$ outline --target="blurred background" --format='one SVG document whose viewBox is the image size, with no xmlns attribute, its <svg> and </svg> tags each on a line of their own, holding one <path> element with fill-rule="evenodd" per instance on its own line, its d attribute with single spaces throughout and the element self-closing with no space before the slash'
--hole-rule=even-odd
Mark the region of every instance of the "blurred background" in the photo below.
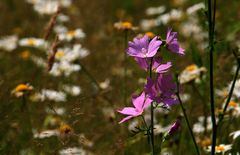
<svg viewBox="0 0 240 155">
<path fill-rule="evenodd" d="M 135 36 L 143 35 L 147 32 L 165 38 L 169 27 L 178 33 L 179 42 L 186 51 L 185 56 L 178 56 L 174 54 L 165 52 L 164 60 L 173 62 L 171 73 L 180 73 L 182 88 L 182 98 L 202 154 L 208 154 L 208 147 L 211 143 L 211 123 L 208 118 L 210 112 L 208 94 L 208 55 L 207 51 L 208 41 L 207 21 L 205 4 L 204 0 L 171 0 L 167 1 L 145 0 L 90 0 L 0 0 L 0 9 L 0 115 L 2 119 L 0 123 L 0 154 L 7 155 L 64 154 L 97 155 L 130 155 L 149 154 L 150 150 L 148 146 L 147 137 L 142 134 L 135 134 L 131 131 L 140 124 L 140 119 L 134 119 L 122 124 L 118 124 L 122 116 L 115 111 L 124 106 L 131 106 L 131 95 L 140 93 L 143 89 L 145 82 L 146 72 L 140 69 L 135 61 L 129 56 L 125 62 L 124 55 L 126 48 L 125 29 L 119 26 L 123 22 L 129 22 L 132 26 L 127 31 L 127 39 L 132 40 Z M 232 52 L 240 47 L 240 6 L 238 0 L 230 1 L 217 1 L 216 23 L 215 66 L 214 78 L 216 86 L 216 107 L 220 112 L 236 68 L 236 62 Z M 238 138 L 233 139 L 229 134 L 238 130 L 240 109 L 239 100 L 240 94 L 236 91 L 233 98 L 228 111 L 228 116 L 219 133 L 217 144 L 232 144 L 230 152 L 235 153 L 239 151 L 240 142 Z M 191 155 L 196 153 L 184 120 L 182 118 L 181 129 L 162 144 L 162 154 L 175 155 Z M 156 112 L 156 140 L 159 135 L 163 135 L 181 114 L 181 108 L 177 105 L 168 110 L 161 109 Z M 236 90 L 240 89 L 240 81 L 237 81 Z M 150 119 L 148 110 L 143 117 Z M 124 102 L 124 91 L 127 97 L 127 105 Z M 126 74 L 124 70 L 125 64 L 127 67 Z M 55 39 L 58 34 L 59 42 Z M 59 44 L 55 49 L 54 44 Z M 124 90 L 124 82 L 127 89 Z"/>
</svg>

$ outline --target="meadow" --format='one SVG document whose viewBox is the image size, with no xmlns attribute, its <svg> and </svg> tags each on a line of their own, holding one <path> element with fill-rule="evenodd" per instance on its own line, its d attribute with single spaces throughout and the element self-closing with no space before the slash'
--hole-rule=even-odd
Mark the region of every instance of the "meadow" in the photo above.
<svg viewBox="0 0 240 155">
<path fill-rule="evenodd" d="M 240 0 L 223 1 L 209 0 L 171 0 L 167 1 L 145 0 L 0 0 L 0 118 L 0 155 L 129 155 L 206 155 L 210 154 L 235 155 L 240 155 L 240 99 L 240 80 L 238 75 L 240 67 Z"/>
</svg>

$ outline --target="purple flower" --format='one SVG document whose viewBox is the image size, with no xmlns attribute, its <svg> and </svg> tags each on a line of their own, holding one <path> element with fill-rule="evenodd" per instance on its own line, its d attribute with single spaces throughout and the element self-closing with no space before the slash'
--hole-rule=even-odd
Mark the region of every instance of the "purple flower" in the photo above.
<svg viewBox="0 0 240 155">
<path fill-rule="evenodd" d="M 153 57 L 157 52 L 159 48 L 162 43 L 162 41 L 158 40 L 157 41 L 157 37 L 153 38 L 150 42 L 150 38 L 146 35 L 144 37 L 140 38 L 134 38 L 133 42 L 130 41 L 128 45 L 129 45 L 128 50 L 127 48 L 127 53 L 131 56 L 142 58 L 144 58 Z"/>
<path fill-rule="evenodd" d="M 186 54 L 184 52 L 186 51 L 182 48 L 181 48 L 178 42 L 177 36 L 177 32 L 172 32 L 172 29 L 169 28 L 167 32 L 166 42 L 167 46 L 167 48 L 171 51 L 181 55 L 182 55 Z"/>
<path fill-rule="evenodd" d="M 180 119 L 177 119 L 176 121 L 171 127 L 168 132 L 168 135 L 172 135 L 180 128 L 181 124 Z"/>
<path fill-rule="evenodd" d="M 158 57 L 154 57 L 153 59 L 152 70 L 157 73 L 163 73 L 167 72 L 170 67 L 172 66 L 171 62 L 169 62 L 161 64 L 162 58 Z M 141 58 L 135 57 L 135 59 L 141 68 L 145 70 L 146 71 L 147 71 L 149 66 L 148 63 L 149 62 L 150 64 L 150 58 Z"/>
<path fill-rule="evenodd" d="M 152 100 L 158 103 L 163 103 L 169 106 L 171 106 L 177 103 L 177 99 L 175 94 L 176 86 L 176 85 L 173 81 L 171 76 L 170 75 L 158 74 L 156 81 L 154 81 L 150 78 L 147 78 L 147 83 L 145 86 L 145 91 L 149 96 Z"/>
<path fill-rule="evenodd" d="M 144 92 L 141 92 L 143 93 L 139 96 L 132 96 L 132 102 L 134 106 L 135 107 L 126 107 L 121 110 L 118 110 L 119 113 L 126 115 L 128 115 L 128 116 L 122 119 L 119 123 L 122 123 L 134 117 L 136 117 L 142 114 L 144 110 L 147 106 L 151 104 L 152 100 L 146 96 Z"/>
</svg>

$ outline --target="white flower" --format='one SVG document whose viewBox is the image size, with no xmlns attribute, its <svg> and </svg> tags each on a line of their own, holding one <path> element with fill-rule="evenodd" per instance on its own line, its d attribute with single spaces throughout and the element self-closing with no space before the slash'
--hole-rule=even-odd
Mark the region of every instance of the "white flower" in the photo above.
<svg viewBox="0 0 240 155">
<path fill-rule="evenodd" d="M 202 72 L 206 72 L 206 68 L 202 67 L 199 68 L 197 65 L 193 64 L 188 66 L 187 66 L 179 76 L 179 80 L 181 84 L 186 83 L 199 78 Z"/>
<path fill-rule="evenodd" d="M 62 155 L 87 155 L 87 152 L 81 148 L 75 147 L 70 147 L 72 148 L 67 148 L 59 151 L 59 154 Z"/>
<path fill-rule="evenodd" d="M 234 91 L 233 90 L 233 95 L 235 95 L 238 99 L 240 96 L 240 79 L 238 79 L 235 84 Z M 232 82 L 231 82 L 228 87 L 230 91 L 230 89 L 232 84 Z"/>
<path fill-rule="evenodd" d="M 193 132 L 196 133 L 200 133 L 204 132 L 205 129 L 204 124 L 204 120 L 205 122 L 204 118 L 205 120 L 204 116 L 200 116 L 199 118 L 198 116 L 198 122 L 193 125 Z M 212 130 L 212 126 L 211 117 L 209 116 L 206 121 L 207 121 L 206 124 L 206 130 L 208 131 Z"/>
<path fill-rule="evenodd" d="M 62 33 L 66 33 L 68 30 L 66 26 L 62 25 L 57 25 L 55 26 L 54 27 L 54 32 L 58 34 Z"/>
<path fill-rule="evenodd" d="M 16 35 L 12 35 L 10 36 L 6 36 L 1 38 L 0 41 L 0 49 L 6 50 L 7 51 L 11 51 L 15 49 L 16 49 L 17 45 L 18 37 Z"/>
<path fill-rule="evenodd" d="M 57 102 L 65 102 L 66 100 L 66 95 L 65 93 L 61 91 L 57 91 L 48 89 L 42 89 L 40 93 L 37 93 L 32 96 L 31 97 L 32 100 L 35 101 L 40 101 L 42 102 L 46 100 L 49 100 Z"/>
<path fill-rule="evenodd" d="M 73 96 L 78 96 L 81 92 L 81 88 L 78 86 L 64 85 L 63 86 L 63 90 L 68 93 L 72 95 Z"/>
<path fill-rule="evenodd" d="M 232 149 L 232 144 L 227 144 L 229 145 L 223 144 L 221 144 L 215 147 L 216 153 L 223 153 L 223 154 L 228 151 Z M 209 147 L 205 150 L 208 152 L 211 152 L 211 148 L 212 150 L 211 146 L 207 146 Z"/>
<path fill-rule="evenodd" d="M 46 113 L 52 114 L 56 114 L 57 113 L 59 115 L 64 115 L 66 110 L 64 109 L 66 108 L 60 107 L 52 107 L 55 109 L 46 108 L 45 112 L 46 110 Z"/>
<path fill-rule="evenodd" d="M 161 6 L 157 7 L 151 7 L 146 10 L 146 14 L 149 15 L 154 15 L 163 13 L 166 9 L 166 7 L 164 6 Z"/>
<path fill-rule="evenodd" d="M 144 19 L 142 20 L 141 20 L 140 24 L 141 28 L 145 31 L 149 30 L 154 27 L 157 26 L 158 26 L 158 25 L 155 19 Z"/>
<path fill-rule="evenodd" d="M 73 39 L 80 39 L 85 37 L 85 33 L 81 30 L 83 29 L 78 28 L 80 29 L 72 30 L 67 32 L 61 33 L 59 35 L 59 40 L 70 41 Z"/>
<path fill-rule="evenodd" d="M 58 0 L 60 6 L 65 7 L 70 7 L 71 3 L 72 5 L 72 0 Z"/>
<path fill-rule="evenodd" d="M 56 62 L 54 63 L 52 68 L 50 72 L 49 73 L 54 76 L 62 76 L 60 75 L 69 76 L 71 73 L 79 71 L 81 68 L 81 66 L 77 64 L 73 64 L 67 61 L 62 61 L 58 63 Z"/>
<path fill-rule="evenodd" d="M 57 17 L 57 21 L 62 23 L 67 22 L 70 20 L 68 16 L 61 13 L 61 15 L 60 13 Z"/>
<path fill-rule="evenodd" d="M 110 79 L 107 79 L 103 82 L 99 83 L 100 88 L 103 89 L 107 89 L 109 87 L 110 83 Z"/>
<path fill-rule="evenodd" d="M 83 58 L 89 55 L 89 51 L 87 49 L 83 48 L 81 44 L 75 44 L 72 49 L 67 47 L 63 48 L 59 48 L 57 52 L 55 57 L 56 57 L 57 60 L 64 61 L 72 62 L 78 59 Z"/>
<path fill-rule="evenodd" d="M 240 136 L 240 130 L 239 130 L 231 133 L 230 134 L 229 136 L 233 136 L 234 141 L 236 139 Z"/>
<path fill-rule="evenodd" d="M 46 48 L 47 46 L 47 42 L 45 42 L 45 40 L 38 38 L 24 38 L 19 40 L 19 45 L 22 46 L 26 46 L 40 48 Z"/>
<path fill-rule="evenodd" d="M 34 138 L 40 138 L 38 139 L 48 138 L 53 136 L 57 136 L 58 134 L 59 133 L 55 130 L 46 130 L 44 131 L 43 131 L 39 133 L 34 133 Z"/>
<path fill-rule="evenodd" d="M 43 14 L 50 15 L 56 13 L 58 9 L 59 5 L 60 4 L 56 1 L 41 1 L 35 4 L 34 5 L 34 10 L 40 14 L 45 15 Z"/>
<path fill-rule="evenodd" d="M 128 130 L 131 131 L 135 131 L 136 130 L 136 126 L 137 128 L 139 124 L 137 120 L 136 119 L 132 121 L 131 121 L 128 126 Z"/>
<path fill-rule="evenodd" d="M 196 4 L 188 8 L 186 12 L 187 12 L 188 15 L 191 15 L 201 9 L 204 9 L 205 7 L 204 3 L 201 2 L 201 3 Z"/>
<path fill-rule="evenodd" d="M 37 56 L 31 55 L 31 57 L 30 57 L 33 62 L 38 66 L 44 68 L 48 67 L 47 66 L 46 60 L 45 60 L 42 58 Z"/>
</svg>

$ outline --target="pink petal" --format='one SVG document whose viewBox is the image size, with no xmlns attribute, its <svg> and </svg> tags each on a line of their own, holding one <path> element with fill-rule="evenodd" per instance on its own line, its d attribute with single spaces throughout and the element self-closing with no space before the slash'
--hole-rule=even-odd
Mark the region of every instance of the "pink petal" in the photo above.
<svg viewBox="0 0 240 155">
<path fill-rule="evenodd" d="M 130 107 L 126 107 L 121 110 L 118 110 L 118 112 L 125 115 L 129 115 L 134 116 L 138 114 L 135 109 L 136 108 Z"/>
<path fill-rule="evenodd" d="M 153 57 L 157 52 L 157 51 L 162 43 L 162 41 L 156 39 L 158 38 L 156 37 L 154 38 L 153 38 L 149 44 L 148 49 L 148 57 Z"/>
<path fill-rule="evenodd" d="M 172 66 L 171 62 L 167 62 L 166 64 L 162 64 L 157 67 L 156 72 L 159 73 L 163 73 L 167 72 L 170 67 Z"/>
<path fill-rule="evenodd" d="M 142 110 L 145 98 L 145 94 L 143 91 L 142 94 L 139 96 L 133 96 L 132 98 L 132 102 L 136 109 L 140 111 Z"/>
<path fill-rule="evenodd" d="M 132 116 L 128 116 L 124 118 L 118 123 L 120 124 L 134 117 Z"/>
<path fill-rule="evenodd" d="M 152 102 L 153 100 L 148 97 L 145 99 L 145 100 L 143 108 L 144 109 L 149 106 Z"/>
</svg>

